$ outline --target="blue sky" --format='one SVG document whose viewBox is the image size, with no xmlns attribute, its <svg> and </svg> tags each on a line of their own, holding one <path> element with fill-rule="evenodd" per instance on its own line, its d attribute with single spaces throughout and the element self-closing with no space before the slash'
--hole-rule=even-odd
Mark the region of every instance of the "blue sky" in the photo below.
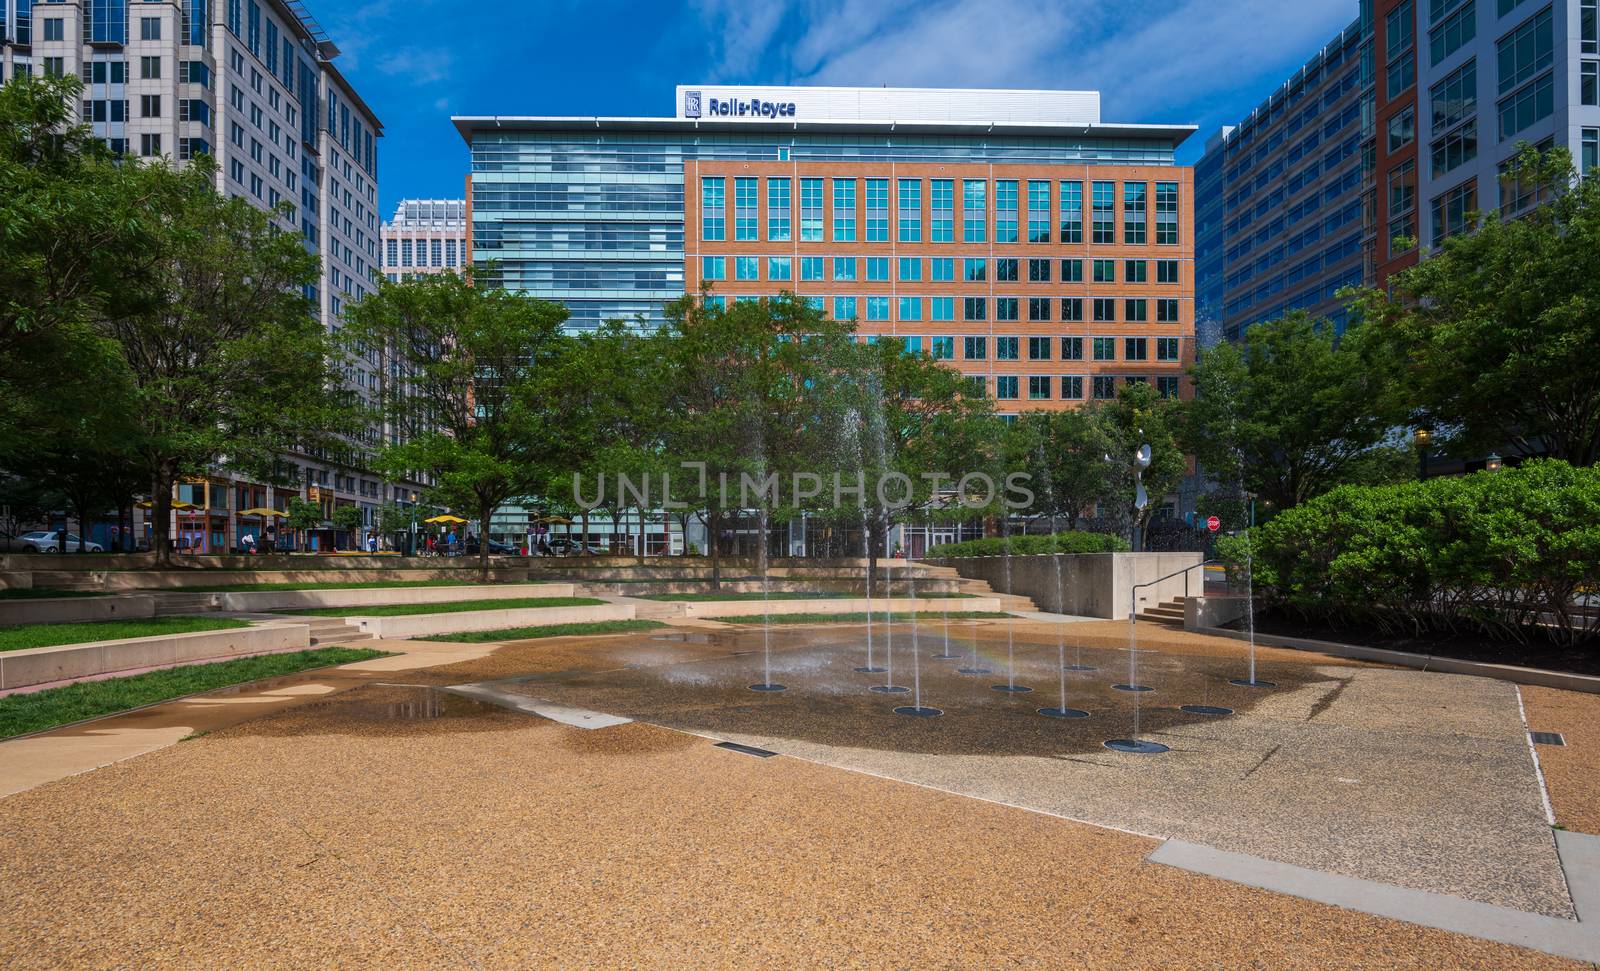
<svg viewBox="0 0 1600 971">
<path fill-rule="evenodd" d="M 338 63 L 386 125 L 380 153 L 381 207 L 386 218 L 403 196 L 460 197 L 467 168 L 466 149 L 448 119 L 453 114 L 672 115 L 674 84 L 747 83 L 1100 89 L 1103 121 L 1201 125 L 1179 158 L 1191 163 L 1211 129 L 1235 121 L 1258 103 L 1311 53 L 1355 18 L 1358 0 L 687 0 L 473 0 L 309 0 L 310 8 L 344 52 Z"/>
</svg>

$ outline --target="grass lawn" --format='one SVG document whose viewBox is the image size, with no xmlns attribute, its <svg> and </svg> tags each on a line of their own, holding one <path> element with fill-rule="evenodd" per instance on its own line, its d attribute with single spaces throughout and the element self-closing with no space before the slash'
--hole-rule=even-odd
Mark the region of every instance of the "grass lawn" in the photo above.
<svg viewBox="0 0 1600 971">
<path fill-rule="evenodd" d="M 649 620 L 616 620 L 585 623 L 575 623 L 467 632 L 411 638 L 415 640 L 442 642 L 469 643 L 495 642 L 555 637 L 609 634 L 653 630 L 669 626 L 661 622 Z"/>
<path fill-rule="evenodd" d="M 503 609 L 537 608 L 602 605 L 608 601 L 583 597 L 534 597 L 491 600 L 476 600 L 431 604 L 401 604 L 338 608 L 324 608 L 278 611 L 280 613 L 302 616 L 364 616 L 387 617 Z"/>
<path fill-rule="evenodd" d="M 87 597 L 108 596 L 109 594 L 98 591 L 71 590 L 48 588 L 6 588 L 0 590 L 0 600 L 58 598 Z"/>
<path fill-rule="evenodd" d="M 0 698 L 0 738 L 30 733 L 214 689 L 307 670 L 384 656 L 384 651 L 332 647 L 183 666 L 126 677 L 84 682 Z"/>
<path fill-rule="evenodd" d="M 40 624 L 0 627 L 0 652 L 117 639 L 250 627 L 249 621 L 206 617 L 174 616 L 168 617 L 78 623 Z"/>
<path fill-rule="evenodd" d="M 774 614 L 765 619 L 762 615 L 709 617 L 704 619 L 732 624 L 760 624 L 767 620 L 774 624 L 857 623 L 866 623 L 869 614 L 862 612 L 838 614 L 816 613 Z M 921 611 L 914 615 L 920 620 L 941 621 L 947 617 L 952 620 L 963 619 L 984 619 L 1003 618 L 1011 616 L 1005 612 L 985 611 L 965 611 L 937 612 Z M 896 622 L 906 622 L 913 616 L 908 613 L 894 613 L 891 618 Z M 887 615 L 881 612 L 874 612 L 871 619 L 879 622 Z"/>
<path fill-rule="evenodd" d="M 142 588 L 152 592 L 209 593 L 282 591 L 404 588 L 479 585 L 479 580 L 444 580 L 343 582 L 339 583 L 299 582 L 260 583 L 211 586 L 194 586 L 159 588 Z"/>
<path fill-rule="evenodd" d="M 761 592 L 730 592 L 669 593 L 641 595 L 639 599 L 679 602 L 708 602 L 759 601 L 764 598 Z M 865 593 L 847 593 L 832 591 L 812 592 L 771 592 L 765 598 L 772 601 L 788 600 L 864 598 Z M 963 598 L 975 596 L 967 593 L 926 593 L 918 595 L 917 599 L 933 599 Z M 895 594 L 898 600 L 906 597 L 905 593 Z M 883 593 L 878 593 L 874 599 L 883 599 Z"/>
</svg>

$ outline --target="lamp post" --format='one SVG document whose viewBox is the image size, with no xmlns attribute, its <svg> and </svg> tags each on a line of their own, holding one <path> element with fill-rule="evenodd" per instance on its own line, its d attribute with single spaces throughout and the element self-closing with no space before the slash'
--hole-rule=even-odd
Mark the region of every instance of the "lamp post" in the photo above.
<svg viewBox="0 0 1600 971">
<path fill-rule="evenodd" d="M 1430 427 L 1420 426 L 1413 433 L 1413 444 L 1417 448 L 1419 459 L 1419 481 L 1425 481 L 1428 474 L 1428 451 L 1432 441 L 1433 433 Z"/>
<path fill-rule="evenodd" d="M 1491 452 L 1487 457 L 1485 467 L 1488 472 L 1499 472 L 1503 466 L 1503 459 L 1496 453 Z"/>
</svg>

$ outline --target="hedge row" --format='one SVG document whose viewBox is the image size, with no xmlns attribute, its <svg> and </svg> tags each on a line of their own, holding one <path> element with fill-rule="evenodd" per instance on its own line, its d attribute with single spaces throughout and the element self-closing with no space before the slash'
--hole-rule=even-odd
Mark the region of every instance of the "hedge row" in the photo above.
<svg viewBox="0 0 1600 971">
<path fill-rule="evenodd" d="M 1022 535 L 1007 537 L 995 537 L 957 543 L 936 545 L 928 550 L 927 557 L 963 557 L 996 556 L 1005 554 L 1008 547 L 1011 555 L 1068 554 L 1126 552 L 1129 548 L 1127 541 L 1115 535 L 1095 532 L 1069 531 L 1044 536 Z"/>
<path fill-rule="evenodd" d="M 1600 617 L 1583 602 L 1600 590 L 1600 468 L 1575 468 L 1560 461 L 1533 461 L 1519 467 L 1394 486 L 1340 488 L 1282 513 L 1256 531 L 1252 569 L 1258 598 L 1332 623 L 1361 621 L 1401 634 L 1470 631 L 1518 641 L 1546 638 L 1565 645 L 1587 640 L 1600 631 Z M 1241 538 L 1223 548 L 1237 560 L 1248 540 Z"/>
</svg>

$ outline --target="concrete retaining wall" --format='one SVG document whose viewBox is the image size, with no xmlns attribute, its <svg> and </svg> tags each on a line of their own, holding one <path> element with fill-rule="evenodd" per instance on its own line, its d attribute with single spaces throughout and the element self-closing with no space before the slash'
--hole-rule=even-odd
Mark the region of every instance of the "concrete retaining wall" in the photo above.
<svg viewBox="0 0 1600 971">
<path fill-rule="evenodd" d="M 441 634 L 563 624 L 635 619 L 634 605 L 603 604 L 582 606 L 536 608 L 521 608 L 385 617 L 348 617 L 345 621 L 380 639 L 401 639 Z"/>
<path fill-rule="evenodd" d="M 1202 563 L 1201 553 L 1104 553 L 1100 554 L 1027 555 L 1010 557 L 1008 582 L 1006 557 L 970 557 L 934 558 L 925 562 L 952 567 L 963 577 L 987 581 L 996 591 L 1028 596 L 1042 611 L 1110 619 L 1128 619 L 1132 587 Z M 1139 591 L 1139 610 L 1186 595 L 1185 578 L 1180 575 Z M 1188 592 L 1197 594 L 1204 584 L 1201 570 L 1190 570 Z"/>
<path fill-rule="evenodd" d="M 1203 628 L 1222 627 L 1244 617 L 1247 603 L 1244 597 L 1199 597 L 1190 597 L 1185 604 L 1185 629 L 1193 631 Z"/>
<path fill-rule="evenodd" d="M 996 598 L 973 597 L 969 598 L 931 598 L 921 599 L 897 598 L 890 600 L 875 598 L 870 602 L 865 599 L 835 598 L 809 600 L 787 599 L 769 601 L 749 600 L 710 602 L 698 601 L 683 602 L 686 617 L 737 617 L 758 616 L 768 611 L 772 614 L 824 613 L 829 614 L 865 613 L 870 608 L 876 615 L 889 611 L 898 614 L 915 610 L 920 613 L 939 612 L 997 612 L 1003 609 Z"/>
<path fill-rule="evenodd" d="M 284 623 L 234 629 L 177 634 L 0 652 L 0 690 L 137 669 L 229 658 L 243 655 L 307 649 L 309 645 L 309 625 Z"/>
<path fill-rule="evenodd" d="M 257 612 L 323 608 L 360 607 L 395 604 L 450 603 L 472 600 L 496 600 L 532 597 L 571 597 L 575 586 L 569 583 L 541 583 L 426 587 L 239 592 L 213 594 L 218 607 L 224 611 Z"/>
<path fill-rule="evenodd" d="M 477 580 L 477 572 L 451 569 L 412 569 L 390 570 L 362 569 L 317 569 L 313 570 L 267 570 L 207 571 L 196 570 L 111 572 L 83 575 L 94 577 L 109 590 L 150 589 L 182 590 L 186 588 L 243 585 L 263 583 L 346 583 L 442 580 Z M 528 582 L 529 570 L 524 569 L 491 569 L 491 582 Z"/>
<path fill-rule="evenodd" d="M 155 616 L 155 599 L 148 594 L 116 597 L 72 597 L 17 600 L 0 600 L 0 626 L 88 622 L 127 619 L 148 618 Z"/>
</svg>

